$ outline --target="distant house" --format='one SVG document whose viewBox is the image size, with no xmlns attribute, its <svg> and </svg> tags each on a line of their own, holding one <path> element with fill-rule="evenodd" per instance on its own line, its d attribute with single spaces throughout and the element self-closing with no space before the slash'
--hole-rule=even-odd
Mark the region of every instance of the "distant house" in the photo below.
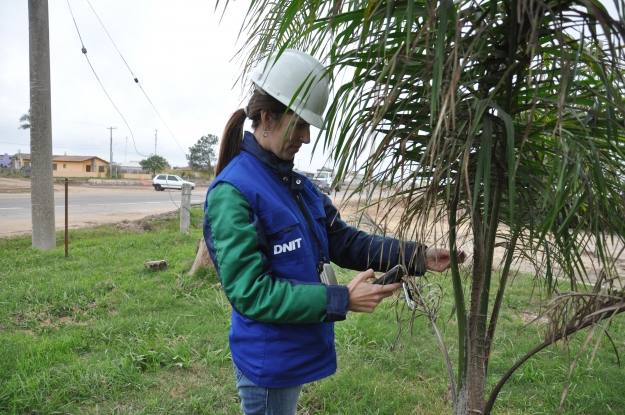
<svg viewBox="0 0 625 415">
<path fill-rule="evenodd" d="M 12 157 L 11 158 L 11 166 L 14 170 L 18 171 L 21 169 L 23 169 L 25 165 L 24 160 L 24 156 L 28 157 L 29 160 L 31 154 L 17 153 Z"/>
<path fill-rule="evenodd" d="M 65 155 L 61 156 L 53 156 L 53 176 L 66 177 L 105 177 L 107 173 L 107 169 L 109 162 L 96 156 L 70 156 Z"/>
<path fill-rule="evenodd" d="M 10 167 L 11 163 L 11 157 L 7 154 L 9 153 L 6 153 L 2 156 L 0 156 L 0 168 L 6 168 Z"/>
<path fill-rule="evenodd" d="M 54 177 L 106 177 L 109 162 L 96 156 L 81 156 L 53 155 L 53 161 L 52 168 Z M 17 153 L 13 158 L 13 168 L 20 172 L 25 173 L 30 172 L 31 155 L 26 153 Z"/>
</svg>

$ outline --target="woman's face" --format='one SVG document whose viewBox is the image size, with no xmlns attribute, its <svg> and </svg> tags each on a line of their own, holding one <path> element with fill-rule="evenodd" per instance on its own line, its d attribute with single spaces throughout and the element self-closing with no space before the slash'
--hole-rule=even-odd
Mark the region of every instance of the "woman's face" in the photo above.
<svg viewBox="0 0 625 415">
<path fill-rule="evenodd" d="M 262 122 L 254 133 L 257 140 L 264 149 L 270 151 L 282 160 L 292 160 L 302 145 L 310 143 L 310 125 L 296 114 L 292 113 L 285 114 L 281 119 L 274 119 L 267 112 L 267 116 L 262 113 Z M 267 126 L 267 136 L 263 137 Z"/>
</svg>

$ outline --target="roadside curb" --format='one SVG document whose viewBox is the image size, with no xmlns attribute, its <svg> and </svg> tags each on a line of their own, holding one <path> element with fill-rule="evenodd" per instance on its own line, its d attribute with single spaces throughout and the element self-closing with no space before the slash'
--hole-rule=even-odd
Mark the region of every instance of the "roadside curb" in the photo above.
<svg viewBox="0 0 625 415">
<path fill-rule="evenodd" d="M 139 180 L 110 180 L 94 179 L 90 179 L 86 182 L 92 186 L 152 186 L 151 181 L 146 181 L 141 179 Z"/>
</svg>

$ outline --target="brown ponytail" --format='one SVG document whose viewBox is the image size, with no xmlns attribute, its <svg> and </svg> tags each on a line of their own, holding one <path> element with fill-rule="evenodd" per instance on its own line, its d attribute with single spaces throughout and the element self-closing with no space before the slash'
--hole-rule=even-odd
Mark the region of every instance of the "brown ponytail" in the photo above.
<svg viewBox="0 0 625 415">
<path fill-rule="evenodd" d="M 217 165 L 215 170 L 217 175 L 226 167 L 233 158 L 241 152 L 241 145 L 243 133 L 243 128 L 246 117 L 245 111 L 242 109 L 237 109 L 231 116 L 222 135 L 222 140 Z"/>
<path fill-rule="evenodd" d="M 241 146 L 243 134 L 243 128 L 246 118 L 252 119 L 252 127 L 255 131 L 260 124 L 261 120 L 261 111 L 265 110 L 271 113 L 273 117 L 279 120 L 287 112 L 287 107 L 271 96 L 256 89 L 252 95 L 247 106 L 247 114 L 243 109 L 239 109 L 232 114 L 228 122 L 222 135 L 222 140 L 217 165 L 215 171 L 217 175 L 229 164 L 231 160 L 241 152 Z"/>
</svg>

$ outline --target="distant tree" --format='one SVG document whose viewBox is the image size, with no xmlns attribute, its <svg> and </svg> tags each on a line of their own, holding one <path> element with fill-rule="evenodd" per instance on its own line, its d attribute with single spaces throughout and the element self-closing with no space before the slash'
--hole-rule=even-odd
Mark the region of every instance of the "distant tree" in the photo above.
<svg viewBox="0 0 625 415">
<path fill-rule="evenodd" d="M 19 121 L 23 123 L 17 128 L 19 129 L 30 129 L 30 110 L 27 111 L 29 112 L 25 114 L 20 117 Z"/>
<path fill-rule="evenodd" d="M 153 155 L 146 159 L 140 161 L 140 164 L 143 169 L 155 174 L 159 171 L 162 171 L 164 168 L 169 167 L 169 163 L 162 157 L 157 155 Z"/>
<path fill-rule="evenodd" d="M 189 148 L 189 154 L 186 155 L 189 165 L 193 170 L 204 171 L 208 173 L 213 173 L 214 169 L 213 162 L 216 158 L 216 154 L 214 148 L 217 144 L 219 139 L 216 135 L 208 134 L 200 138 L 196 144 Z"/>
</svg>

